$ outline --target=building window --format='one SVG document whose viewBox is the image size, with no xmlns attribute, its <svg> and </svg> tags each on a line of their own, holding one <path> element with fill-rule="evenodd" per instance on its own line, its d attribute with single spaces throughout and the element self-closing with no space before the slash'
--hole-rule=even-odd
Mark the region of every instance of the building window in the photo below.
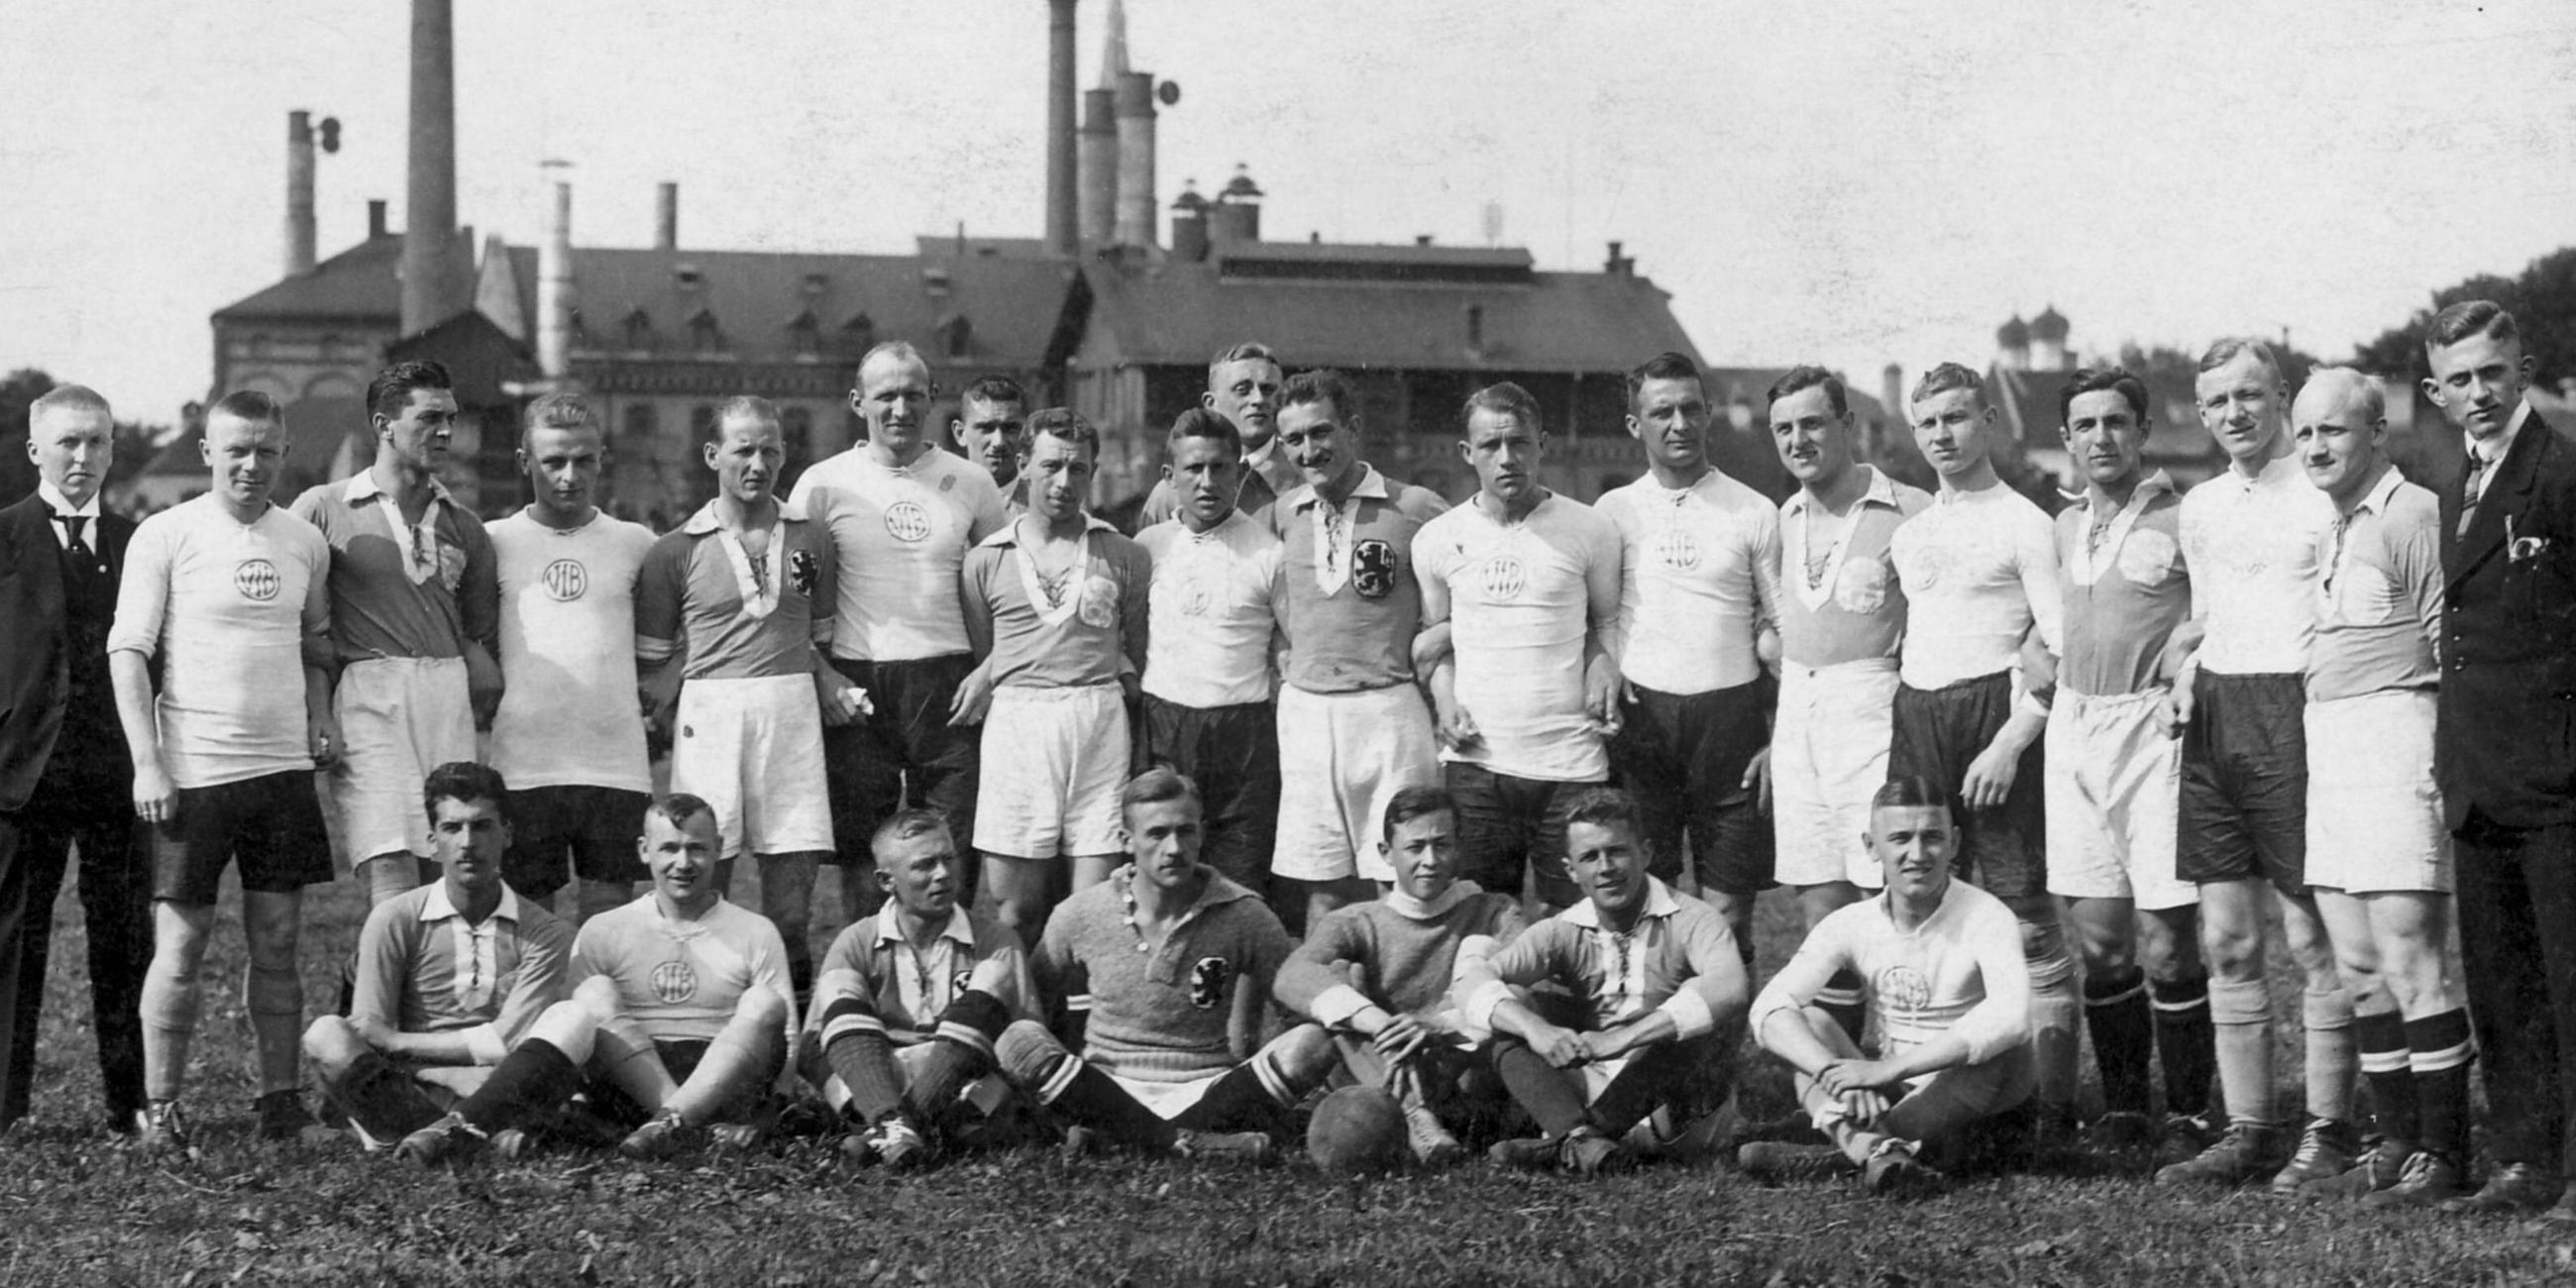
<svg viewBox="0 0 2576 1288">
<path fill-rule="evenodd" d="M 631 350 L 648 349 L 652 346 L 653 331 L 650 316 L 645 310 L 638 308 L 628 314 L 623 320 L 624 347 Z"/>
<path fill-rule="evenodd" d="M 962 315 L 953 315 L 940 325 L 939 332 L 946 356 L 952 359 L 963 359 L 969 356 L 972 338 L 971 323 Z"/>
<path fill-rule="evenodd" d="M 853 352 L 862 353 L 875 346 L 876 340 L 876 325 L 869 314 L 863 311 L 853 315 L 842 327 L 843 337 Z"/>
<path fill-rule="evenodd" d="M 819 356 L 821 348 L 820 323 L 810 309 L 801 313 L 789 323 L 788 329 L 792 350 L 802 356 Z"/>
<path fill-rule="evenodd" d="M 701 309 L 689 319 L 693 349 L 699 352 L 709 352 L 719 349 L 722 345 L 721 329 L 711 310 Z"/>
</svg>

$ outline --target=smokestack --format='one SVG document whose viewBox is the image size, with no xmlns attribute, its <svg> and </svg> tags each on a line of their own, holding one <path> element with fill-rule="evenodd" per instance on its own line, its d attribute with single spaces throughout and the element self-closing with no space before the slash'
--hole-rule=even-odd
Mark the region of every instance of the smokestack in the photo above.
<svg viewBox="0 0 2576 1288">
<path fill-rule="evenodd" d="M 1207 214 L 1209 204 L 1196 189 L 1194 182 L 1189 182 L 1171 207 L 1172 258 L 1178 262 L 1193 263 L 1206 260 L 1210 246 L 1210 235 Z"/>
<path fill-rule="evenodd" d="M 1153 79 L 1150 73 L 1128 72 L 1121 75 L 1114 95 L 1119 163 L 1115 206 L 1114 241 L 1125 246 L 1150 247 L 1157 243 L 1157 204 L 1155 188 L 1156 132 Z"/>
<path fill-rule="evenodd" d="M 1106 85 L 1083 93 L 1083 122 L 1079 138 L 1079 233 L 1083 243 L 1097 245 L 1109 243 L 1114 230 L 1118 176 L 1118 147 L 1114 89 Z"/>
<path fill-rule="evenodd" d="M 315 201 L 315 146 L 309 111 L 290 111 L 288 133 L 284 273 L 290 277 L 311 274 L 317 260 Z"/>
<path fill-rule="evenodd" d="M 655 249 L 665 251 L 677 250 L 678 183 L 665 181 L 658 185 L 656 220 Z"/>
<path fill-rule="evenodd" d="M 1048 252 L 1067 256 L 1075 253 L 1077 233 L 1075 83 L 1075 0 L 1049 0 L 1050 16 L 1047 115 L 1047 180 L 1045 222 L 1045 245 Z"/>
<path fill-rule="evenodd" d="M 571 260 L 571 187 L 562 162 L 548 162 L 545 168 L 553 177 L 552 200 L 538 252 L 536 295 L 536 352 L 541 373 L 548 381 L 561 381 L 568 375 L 573 287 Z"/>
<path fill-rule="evenodd" d="M 1260 238 L 1259 227 L 1260 200 L 1265 194 L 1250 177 L 1247 166 L 1238 164 L 1235 174 L 1208 209 L 1211 241 L 1217 245 L 1257 242 Z M 1311 240 L 1321 241 L 1319 234 Z"/>
<path fill-rule="evenodd" d="M 402 332 L 413 335 L 459 312 L 466 274 L 457 262 L 455 137 L 452 14 L 452 0 L 412 0 L 409 159 L 405 241 L 402 259 Z"/>
</svg>

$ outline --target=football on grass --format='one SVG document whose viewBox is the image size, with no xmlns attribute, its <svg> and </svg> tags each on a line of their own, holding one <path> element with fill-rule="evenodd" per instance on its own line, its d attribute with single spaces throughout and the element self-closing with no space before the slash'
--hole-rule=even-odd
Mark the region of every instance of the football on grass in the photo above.
<svg viewBox="0 0 2576 1288">
<path fill-rule="evenodd" d="M 1307 1152 L 1314 1163 L 1325 1173 L 1347 1175 L 1378 1173 L 1400 1167 L 1409 1156 L 1405 1119 L 1398 1102 L 1384 1091 L 1367 1087 L 1350 1087 L 1331 1093 L 1314 1110 L 1307 1133 Z"/>
</svg>

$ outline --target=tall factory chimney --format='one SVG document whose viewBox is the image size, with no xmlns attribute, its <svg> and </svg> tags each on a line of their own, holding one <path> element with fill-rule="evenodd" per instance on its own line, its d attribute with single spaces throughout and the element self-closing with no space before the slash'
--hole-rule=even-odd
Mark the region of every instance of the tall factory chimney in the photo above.
<svg viewBox="0 0 2576 1288">
<path fill-rule="evenodd" d="M 1047 110 L 1047 178 L 1044 245 L 1051 254 L 1072 255 L 1077 246 L 1075 32 L 1076 0 L 1049 0 L 1050 16 Z"/>
<path fill-rule="evenodd" d="M 1101 86 L 1083 93 L 1083 119 L 1079 137 L 1078 177 L 1079 199 L 1079 236 L 1084 243 L 1094 245 L 1107 244 L 1114 230 L 1118 156 L 1117 131 L 1114 106 L 1114 73 L 1105 68 Z"/>
<path fill-rule="evenodd" d="M 567 163 L 549 160 L 544 166 L 551 179 L 551 200 L 538 253 L 536 293 L 536 354 L 541 374 L 549 382 L 561 382 L 568 376 L 573 292 L 571 257 L 571 185 L 565 175 Z"/>
<path fill-rule="evenodd" d="M 288 128 L 284 274 L 289 277 L 310 274 L 315 269 L 317 254 L 315 203 L 316 150 L 309 111 L 290 111 Z"/>
<path fill-rule="evenodd" d="M 468 272 L 459 261 L 456 227 L 456 182 L 452 0 L 412 0 L 408 183 L 405 238 L 401 263 L 402 293 L 401 324 L 404 335 L 416 334 L 462 310 Z"/>
<path fill-rule="evenodd" d="M 655 249 L 665 251 L 677 250 L 678 183 L 666 181 L 658 185 L 656 216 Z"/>
</svg>

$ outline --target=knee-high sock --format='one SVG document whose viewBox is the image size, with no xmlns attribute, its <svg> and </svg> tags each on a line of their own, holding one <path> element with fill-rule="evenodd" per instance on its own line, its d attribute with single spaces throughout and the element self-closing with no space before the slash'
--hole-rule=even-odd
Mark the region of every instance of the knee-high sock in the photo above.
<svg viewBox="0 0 2576 1288">
<path fill-rule="evenodd" d="M 2227 1111 L 2233 1121 L 2276 1127 L 2280 1122 L 2273 1085 L 2272 1021 L 2267 990 L 2263 980 L 2211 979 L 2209 997 L 2217 1069 Z"/>
<path fill-rule="evenodd" d="M 2420 1127 L 2419 1144 L 2444 1155 L 2455 1162 L 2466 1163 L 2469 1148 L 2468 1067 L 2474 1055 L 2467 1010 L 2456 1008 L 2405 1024 Z"/>
<path fill-rule="evenodd" d="M 842 998 L 828 1004 L 822 1017 L 821 1038 L 830 1073 L 847 1097 L 847 1105 L 835 1105 L 861 1124 L 873 1124 L 902 1110 L 905 1086 L 892 1046 L 881 1021 L 856 999 Z"/>
<path fill-rule="evenodd" d="M 650 1113 L 664 1108 L 680 1086 L 662 1062 L 657 1046 L 638 1025 L 622 1016 L 600 1021 L 595 1028 L 592 1065 L 635 1105 Z"/>
<path fill-rule="evenodd" d="M 1324 1030 L 1316 1024 L 1299 1025 L 1264 1045 L 1253 1057 L 1221 1077 L 1195 1104 L 1174 1119 L 1177 1126 L 1197 1130 L 1255 1130 L 1277 1134 L 1288 1128 L 1287 1112 L 1324 1081 L 1338 1061 L 1338 1054 Z"/>
<path fill-rule="evenodd" d="M 2305 1083 L 2308 1114 L 2312 1117 L 2348 1122 L 2353 1118 L 2353 1099 L 2357 1070 L 2353 1024 L 2354 1012 L 2349 993 L 2339 987 L 2325 990 L 2309 990 L 2303 994 L 2302 1013 L 2305 1031 Z"/>
<path fill-rule="evenodd" d="M 440 1110 L 415 1079 L 374 1050 L 362 1051 L 338 1076 L 328 1079 L 323 1088 L 326 1098 L 341 1109 L 367 1138 L 380 1144 L 390 1144 L 440 1118 Z"/>
<path fill-rule="evenodd" d="M 254 960 L 245 974 L 244 999 L 254 1033 L 260 1068 L 260 1094 L 296 1090 L 300 1085 L 301 1032 L 304 1026 L 302 981 L 291 959 L 283 967 L 265 966 Z"/>
<path fill-rule="evenodd" d="M 2412 1149 L 2420 1140 L 2414 1073 L 2410 1067 L 2409 1039 L 2406 1023 L 2395 1009 L 2357 1015 L 2354 1027 L 2362 1073 L 2370 1088 L 2377 1134 Z"/>
<path fill-rule="evenodd" d="M 1494 1066 L 1511 1095 L 1549 1137 L 1561 1137 L 1589 1121 L 1578 1076 L 1551 1066 L 1523 1042 L 1506 1039 L 1496 1041 L 1493 1057 Z"/>
<path fill-rule="evenodd" d="M 454 1111 L 469 1124 L 488 1133 L 523 1125 L 563 1105 L 581 1085 L 580 1064 L 552 1043 L 540 1037 L 528 1037 L 517 1045 L 474 1094 L 458 1104 Z"/>
<path fill-rule="evenodd" d="M 1856 1164 L 1866 1164 L 1877 1148 L 1890 1138 L 1882 1134 L 1855 1126 L 1845 1114 L 1839 1102 L 1824 1091 L 1819 1080 L 1802 1073 L 1794 1075 L 1793 1084 L 1802 1106 L 1808 1112 L 1810 1119 L 1849 1160 Z"/>
<path fill-rule="evenodd" d="M 1124 1144 L 1158 1150 L 1170 1150 L 1177 1138 L 1176 1128 L 1144 1106 L 1105 1073 L 1066 1051 L 1053 1052 L 1037 1069 L 1038 1077 L 1028 1082 L 1039 1102 L 1073 1123 L 1093 1128 Z"/>
<path fill-rule="evenodd" d="M 764 1083 L 776 1073 L 780 1052 L 782 1016 L 777 1013 L 755 1014 L 748 1011 L 738 1014 L 713 1038 L 689 1078 L 665 1101 L 662 1107 L 693 1127 L 717 1120 L 731 1105 L 761 1092 Z"/>
<path fill-rule="evenodd" d="M 2209 1001 L 2209 978 L 2203 972 L 2182 979 L 2150 984 L 2157 1052 L 2165 1084 L 2165 1105 L 2169 1112 L 2197 1115 L 2209 1107 L 2209 1092 L 2215 1064 L 2214 1040 Z"/>
<path fill-rule="evenodd" d="M 2154 1035 L 2143 970 L 2132 966 L 2086 978 L 2083 988 L 2086 1025 L 2094 1045 L 2106 1106 L 2111 1111 L 2144 1114 L 2151 1109 L 2149 1068 Z"/>
<path fill-rule="evenodd" d="M 199 1018 L 202 1001 L 202 987 L 197 970 L 170 970 L 170 965 L 157 957 L 145 979 L 141 1005 L 146 1069 L 146 1097 L 150 1100 L 173 1100 L 180 1095 L 193 1033 Z"/>
<path fill-rule="evenodd" d="M 1862 1041 L 1866 1022 L 1864 982 L 1856 972 L 1846 969 L 1833 973 L 1819 992 L 1813 1005 L 1827 1013 L 1856 1046 Z"/>
<path fill-rule="evenodd" d="M 903 1097 L 913 1113 L 934 1124 L 952 1114 L 967 1086 L 996 1069 L 996 1043 L 1009 1021 L 1009 1008 L 990 992 L 971 988 L 960 995 L 941 1016 L 936 1038 Z"/>
<path fill-rule="evenodd" d="M 2031 1014 L 2034 1048 L 2039 1070 L 2039 1098 L 2045 1108 L 2071 1110 L 2075 1103 L 2079 1081 L 2078 1058 L 2080 1054 L 2078 1028 L 2081 1006 L 2074 978 L 2074 962 L 2065 950 L 2061 934 L 2051 933 L 2025 951 L 2031 975 Z"/>
<path fill-rule="evenodd" d="M 1594 1099 L 1588 1111 L 1589 1122 L 1608 1135 L 1620 1136 L 1661 1106 L 1671 1105 L 1676 1123 L 1721 1106 L 1731 1091 L 1732 1067 L 1714 1042 L 1685 1040 L 1661 1044 L 1635 1056 Z"/>
</svg>

